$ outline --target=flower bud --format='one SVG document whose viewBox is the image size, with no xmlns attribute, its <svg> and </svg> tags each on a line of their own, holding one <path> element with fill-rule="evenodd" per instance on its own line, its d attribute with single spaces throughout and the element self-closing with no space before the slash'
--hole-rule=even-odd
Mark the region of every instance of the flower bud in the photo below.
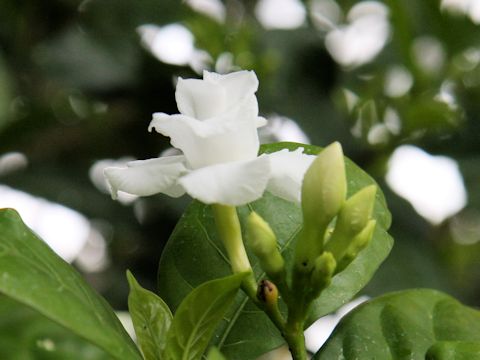
<svg viewBox="0 0 480 360">
<path fill-rule="evenodd" d="M 320 152 L 305 174 L 302 186 L 302 194 L 303 230 L 297 242 L 296 255 L 296 261 L 297 269 L 303 272 L 309 272 L 312 268 L 314 259 L 322 252 L 325 232 L 328 225 L 341 209 L 345 201 L 347 184 L 346 179 L 344 158 L 341 145 L 337 142 L 330 145 Z"/>
<path fill-rule="evenodd" d="M 352 241 L 348 249 L 342 258 L 339 262 L 336 271 L 337 273 L 340 272 L 348 266 L 357 256 L 363 249 L 367 247 L 371 240 L 373 236 L 374 231 L 376 224 L 376 220 L 370 220 L 362 231 L 355 236 Z"/>
<path fill-rule="evenodd" d="M 345 201 L 346 191 L 347 186 L 343 153 L 340 143 L 334 142 L 319 153 L 305 174 L 302 186 L 302 207 L 304 222 L 310 225 L 320 223 L 326 226 L 338 213 Z"/>
<path fill-rule="evenodd" d="M 272 282 L 268 280 L 262 280 L 259 284 L 257 292 L 257 298 L 262 302 L 271 307 L 276 307 L 277 305 L 278 299 L 279 293 L 278 295 L 278 290 L 275 284 Z"/>
<path fill-rule="evenodd" d="M 250 247 L 258 258 L 262 269 L 270 276 L 274 277 L 284 271 L 285 263 L 277 247 L 277 241 L 276 237 L 268 223 L 259 215 L 255 212 L 251 212 L 247 219 L 247 239 Z"/>
<path fill-rule="evenodd" d="M 317 294 L 318 293 L 330 284 L 331 279 L 333 274 L 334 274 L 337 263 L 332 253 L 328 252 L 323 252 L 315 261 L 313 271 L 311 275 L 311 284 Z"/>
<path fill-rule="evenodd" d="M 325 246 L 326 250 L 331 252 L 336 257 L 337 261 L 341 259 L 347 251 L 354 237 L 364 229 L 369 221 L 374 207 L 376 190 L 376 185 L 370 185 L 359 191 L 346 201 L 337 219 L 334 231 L 330 239 Z"/>
</svg>

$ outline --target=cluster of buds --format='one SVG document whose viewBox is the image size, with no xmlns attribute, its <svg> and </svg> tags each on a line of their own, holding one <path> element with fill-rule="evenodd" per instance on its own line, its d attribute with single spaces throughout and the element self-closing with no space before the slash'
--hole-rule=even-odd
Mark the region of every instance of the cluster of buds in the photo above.
<svg viewBox="0 0 480 360">
<path fill-rule="evenodd" d="M 344 157 L 340 143 L 332 143 L 319 154 L 306 173 L 304 179 L 302 187 L 302 209 L 304 221 L 302 230 L 297 243 L 295 258 L 295 272 L 304 277 L 308 277 L 313 292 L 317 294 L 330 283 L 331 277 L 345 268 L 371 240 L 376 223 L 372 216 L 377 188 L 376 185 L 370 185 L 360 190 L 347 199 L 347 184 Z"/>
<path fill-rule="evenodd" d="M 302 183 L 301 203 L 303 218 L 303 228 L 297 240 L 293 273 L 293 281 L 299 280 L 304 291 L 309 292 L 308 298 L 315 298 L 329 285 L 333 276 L 346 268 L 367 245 L 372 238 L 376 223 L 372 216 L 377 188 L 374 184 L 360 190 L 347 199 L 347 184 L 344 158 L 341 145 L 337 142 L 330 145 L 320 152 L 306 172 Z M 285 262 L 278 249 L 276 236 L 268 224 L 257 213 L 250 213 L 247 224 L 247 234 L 250 247 L 259 260 L 261 266 L 269 278 L 279 286 L 281 292 L 286 280 Z"/>
</svg>

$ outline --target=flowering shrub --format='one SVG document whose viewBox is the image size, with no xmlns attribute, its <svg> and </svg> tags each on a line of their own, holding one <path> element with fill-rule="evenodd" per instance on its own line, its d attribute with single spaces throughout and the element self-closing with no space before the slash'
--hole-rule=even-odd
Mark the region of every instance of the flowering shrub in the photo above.
<svg viewBox="0 0 480 360">
<path fill-rule="evenodd" d="M 159 296 L 142 288 L 131 273 L 126 272 L 130 288 L 128 304 L 136 335 L 137 345 L 127 335 L 112 309 L 74 270 L 51 251 L 21 220 L 15 210 L 0 211 L 0 292 L 33 308 L 102 349 L 106 358 L 124 359 L 223 359 L 253 359 L 285 343 L 294 359 L 307 359 L 303 330 L 318 318 L 334 311 L 351 299 L 366 285 L 391 249 L 392 239 L 387 233 L 391 219 L 382 193 L 373 179 L 344 156 L 340 143 L 334 143 L 322 149 L 309 145 L 282 143 L 260 146 L 257 129 L 266 122 L 259 114 L 255 93 L 259 84 L 253 72 L 241 71 L 226 75 L 205 72 L 203 80 L 179 79 L 176 94 L 179 115 L 155 113 L 149 127 L 168 137 L 182 155 L 130 162 L 123 168 L 106 168 L 105 175 L 115 199 L 119 191 L 146 197 L 161 192 L 176 198 L 186 193 L 195 199 L 179 222 L 162 255 L 159 271 Z M 359 307 L 345 317 L 325 345 L 314 355 L 314 359 L 380 359 L 389 358 L 436 359 L 475 358 L 480 351 L 480 314 L 446 295 L 430 290 L 411 290 L 383 296 Z"/>
</svg>

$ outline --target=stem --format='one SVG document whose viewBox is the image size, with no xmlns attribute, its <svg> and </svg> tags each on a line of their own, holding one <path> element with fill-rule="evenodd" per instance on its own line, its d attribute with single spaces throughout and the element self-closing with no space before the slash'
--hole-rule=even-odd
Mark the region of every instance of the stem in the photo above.
<svg viewBox="0 0 480 360">
<path fill-rule="evenodd" d="M 212 207 L 216 224 L 217 230 L 225 248 L 230 262 L 233 273 L 249 272 L 249 275 L 242 281 L 242 288 L 250 298 L 255 299 L 256 297 L 257 285 L 243 242 L 240 223 L 237 212 L 235 207 L 217 204 L 213 204 Z"/>
<path fill-rule="evenodd" d="M 287 303 L 288 311 L 288 318 L 285 330 L 284 337 L 288 344 L 290 352 L 294 360 L 307 360 L 307 354 L 305 346 L 304 331 L 304 324 L 308 307 L 309 305 L 305 296 L 305 292 L 309 285 L 306 279 L 306 273 L 294 266 L 291 292 Z"/>
<path fill-rule="evenodd" d="M 282 334 L 287 342 L 294 360 L 307 360 L 307 355 L 305 344 L 303 330 L 304 314 L 302 310 L 302 301 L 294 305 L 286 282 L 280 281 L 282 290 L 286 290 L 285 296 L 289 298 L 287 301 L 289 310 L 288 322 L 286 323 L 277 306 L 267 306 L 257 298 L 257 285 L 243 242 L 240 223 L 237 212 L 235 207 L 217 204 L 212 205 L 217 230 L 223 243 L 230 261 L 233 273 L 249 272 L 249 276 L 244 279 L 242 283 L 242 288 L 249 298 L 262 310 L 266 313 Z"/>
<path fill-rule="evenodd" d="M 293 308 L 289 308 L 289 313 L 288 320 L 286 326 L 284 337 L 288 343 L 289 349 L 294 360 L 307 360 L 307 354 L 305 346 L 305 341 L 303 327 L 304 320 L 303 319 L 303 310 L 300 306 Z"/>
</svg>

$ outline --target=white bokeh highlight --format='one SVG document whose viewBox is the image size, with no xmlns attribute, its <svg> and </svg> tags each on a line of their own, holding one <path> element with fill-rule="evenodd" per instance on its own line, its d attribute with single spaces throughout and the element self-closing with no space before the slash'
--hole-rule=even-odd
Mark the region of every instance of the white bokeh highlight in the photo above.
<svg viewBox="0 0 480 360">
<path fill-rule="evenodd" d="M 26 156 L 22 153 L 18 152 L 8 152 L 0 156 L 0 176 L 2 176 L 10 174 L 23 169 L 28 166 L 28 160 Z"/>
<path fill-rule="evenodd" d="M 221 23 L 225 21 L 226 12 L 225 5 L 219 0 L 186 0 L 185 3 L 191 8 L 199 13 L 206 15 Z"/>
<path fill-rule="evenodd" d="M 417 37 L 413 42 L 411 51 L 412 51 L 413 58 L 419 68 L 425 73 L 431 75 L 435 75 L 439 73 L 445 65 L 446 57 L 446 52 L 441 42 L 437 38 L 430 36 Z"/>
<path fill-rule="evenodd" d="M 366 296 L 362 296 L 346 304 L 334 313 L 321 318 L 312 324 L 305 332 L 305 341 L 307 350 L 315 354 L 325 342 L 333 331 L 335 327 L 341 319 L 344 316 L 353 309 L 370 298 Z"/>
<path fill-rule="evenodd" d="M 440 5 L 442 10 L 455 15 L 465 15 L 469 17 L 472 21 L 472 22 L 476 24 L 480 24 L 480 1 L 476 0 L 442 0 Z"/>
<path fill-rule="evenodd" d="M 286 30 L 298 28 L 304 24 L 306 17 L 306 9 L 300 0 L 259 0 L 255 8 L 255 15 L 262 26 L 267 29 L 284 29 Z"/>
<path fill-rule="evenodd" d="M 314 0 L 310 2 L 309 8 L 309 12 L 312 22 L 319 30 L 328 31 L 333 30 L 337 25 L 340 21 L 343 15 L 340 6 L 333 0 Z"/>
<path fill-rule="evenodd" d="M 413 76 L 405 67 L 398 65 L 389 68 L 386 73 L 385 76 L 384 91 L 387 96 L 394 98 L 401 97 L 407 94 L 410 90 L 413 84 Z"/>
<path fill-rule="evenodd" d="M 467 195 L 462 176 L 456 161 L 446 156 L 433 156 L 419 148 L 411 145 L 404 145 L 397 148 L 389 159 L 386 181 L 393 191 L 408 201 L 420 215 L 436 226 L 448 218 L 454 215 L 464 208 L 467 202 Z"/>
<path fill-rule="evenodd" d="M 267 117 L 268 121 L 266 126 L 258 129 L 259 136 L 262 143 L 280 142 L 284 141 L 295 142 L 306 144 L 310 144 L 310 140 L 306 134 L 297 123 L 296 121 L 287 117 L 275 114 Z"/>
<path fill-rule="evenodd" d="M 344 66 L 354 68 L 372 61 L 381 51 L 389 39 L 390 29 L 388 18 L 388 9 L 384 4 L 374 1 L 365 1 L 357 4 L 351 8 L 347 16 L 348 23 L 337 27 L 328 33 L 325 39 L 325 46 L 335 61 Z"/>
<path fill-rule="evenodd" d="M 137 32 L 140 36 L 141 42 L 144 48 L 148 50 L 155 58 L 167 64 L 182 66 L 188 66 L 198 74 L 202 74 L 203 70 L 211 68 L 213 60 L 209 53 L 202 49 L 198 49 L 194 46 L 195 40 L 194 36 L 188 28 L 178 23 L 173 23 L 163 26 L 159 26 L 152 24 L 144 24 L 136 28 Z M 221 22 L 225 16 L 224 9 L 221 8 L 222 4 L 218 5 L 216 1 L 206 1 L 191 1 L 187 3 L 197 11 L 205 13 Z"/>
</svg>

